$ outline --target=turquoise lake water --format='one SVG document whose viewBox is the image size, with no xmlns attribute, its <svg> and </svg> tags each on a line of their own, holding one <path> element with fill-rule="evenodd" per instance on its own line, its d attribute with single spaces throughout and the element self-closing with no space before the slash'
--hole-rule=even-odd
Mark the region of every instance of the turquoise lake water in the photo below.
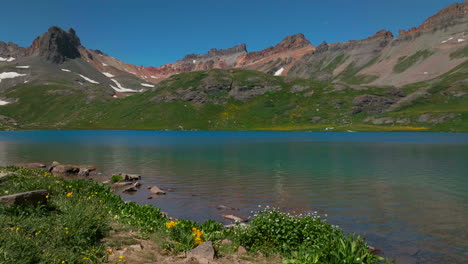
<svg viewBox="0 0 468 264">
<path fill-rule="evenodd" d="M 468 134 L 442 133 L 344 133 L 290 132 L 201 132 L 149 131 L 26 131 L 22 132 L 0 132 L 0 165 L 7 165 L 23 162 L 42 162 L 48 164 L 55 160 L 64 163 L 97 165 L 99 171 L 108 174 L 122 172 L 142 174 L 145 186 L 155 184 L 164 189 L 173 189 L 165 196 L 148 200 L 147 188 L 142 188 L 134 195 L 121 194 L 124 199 L 157 206 L 174 217 L 203 221 L 209 219 L 223 220 L 215 206 L 220 204 L 241 209 L 230 213 L 248 217 L 259 205 L 275 206 L 285 211 L 301 213 L 315 211 L 328 218 L 329 223 L 337 224 L 346 232 L 354 232 L 366 237 L 370 244 L 383 250 L 383 255 L 395 259 L 400 263 L 468 263 Z"/>
</svg>

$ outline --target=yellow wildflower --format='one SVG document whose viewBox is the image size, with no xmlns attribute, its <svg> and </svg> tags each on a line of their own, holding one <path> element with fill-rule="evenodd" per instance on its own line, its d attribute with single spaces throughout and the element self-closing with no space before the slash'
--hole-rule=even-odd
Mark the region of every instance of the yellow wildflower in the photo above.
<svg viewBox="0 0 468 264">
<path fill-rule="evenodd" d="M 179 223 L 175 221 L 170 221 L 166 223 L 166 228 L 169 229 L 177 225 Z"/>
<path fill-rule="evenodd" d="M 87 257 L 83 257 L 83 260 L 89 260 L 89 258 Z"/>
<path fill-rule="evenodd" d="M 34 233 L 36 234 L 35 235 L 37 236 L 42 233 L 41 232 L 40 230 Z"/>
<path fill-rule="evenodd" d="M 68 192 L 66 195 L 66 197 L 72 197 L 73 196 L 73 192 Z"/>
<path fill-rule="evenodd" d="M 203 231 L 200 230 L 194 227 L 193 229 L 192 227 L 193 234 L 192 234 L 194 237 L 194 243 L 195 245 L 199 245 L 203 243 L 204 242 L 202 238 L 203 234 Z"/>
</svg>

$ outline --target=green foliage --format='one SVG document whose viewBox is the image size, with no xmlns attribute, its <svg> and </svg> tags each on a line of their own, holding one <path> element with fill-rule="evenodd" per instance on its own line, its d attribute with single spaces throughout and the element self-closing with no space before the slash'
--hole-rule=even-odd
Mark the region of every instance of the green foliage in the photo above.
<svg viewBox="0 0 468 264">
<path fill-rule="evenodd" d="M 248 227 L 235 229 L 233 236 L 234 240 L 247 247 L 251 251 L 255 251 L 259 250 L 267 254 L 280 252 L 285 258 L 285 263 L 378 263 L 382 259 L 370 253 L 367 246 L 362 238 L 350 235 L 346 237 L 339 228 L 331 225 L 320 218 L 317 214 L 299 215 L 292 215 L 280 212 L 276 210 L 266 209 L 257 213 Z"/>
<path fill-rule="evenodd" d="M 468 45 L 465 45 L 465 46 L 457 50 L 450 54 L 450 58 L 453 59 L 463 58 L 468 57 Z"/>
<path fill-rule="evenodd" d="M 120 175 L 112 175 L 111 179 L 110 180 L 111 183 L 121 182 L 124 181 L 124 177 L 123 177 Z"/>
<path fill-rule="evenodd" d="M 346 83 L 351 84 L 364 84 L 369 83 L 377 79 L 378 77 L 379 76 L 371 75 L 363 75 L 365 74 L 358 75 L 359 72 L 365 68 L 370 66 L 374 64 L 378 61 L 379 57 L 375 57 L 368 62 L 364 65 L 360 67 L 356 67 L 355 63 L 353 62 L 348 65 L 345 70 L 338 75 L 337 78 L 338 79 Z"/>
<path fill-rule="evenodd" d="M 323 70 L 328 72 L 332 72 L 334 70 L 346 60 L 346 56 L 344 54 L 340 54 L 342 55 L 337 56 L 327 65 L 326 66 Z"/>
<path fill-rule="evenodd" d="M 404 56 L 399 58 L 397 64 L 394 66 L 393 71 L 397 73 L 401 73 L 407 70 L 407 69 L 420 62 L 431 56 L 434 53 L 429 50 L 425 49 L 427 50 L 421 50 L 410 56 Z"/>
</svg>

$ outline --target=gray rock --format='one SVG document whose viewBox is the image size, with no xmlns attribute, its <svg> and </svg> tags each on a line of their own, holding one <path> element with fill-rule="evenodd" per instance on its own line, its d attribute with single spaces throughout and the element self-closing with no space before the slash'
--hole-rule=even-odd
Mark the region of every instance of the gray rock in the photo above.
<svg viewBox="0 0 468 264">
<path fill-rule="evenodd" d="M 214 258 L 215 252 L 211 241 L 207 241 L 202 244 L 191 250 L 187 253 L 187 258 L 195 258 L 199 261 L 203 259 L 208 260 L 213 260 Z"/>
<path fill-rule="evenodd" d="M 50 193 L 46 190 L 34 190 L 36 191 L 31 191 L 27 192 L 19 193 L 14 194 L 0 197 L 0 203 L 8 206 L 15 205 L 29 205 L 46 204 L 47 202 L 47 197 Z"/>
</svg>

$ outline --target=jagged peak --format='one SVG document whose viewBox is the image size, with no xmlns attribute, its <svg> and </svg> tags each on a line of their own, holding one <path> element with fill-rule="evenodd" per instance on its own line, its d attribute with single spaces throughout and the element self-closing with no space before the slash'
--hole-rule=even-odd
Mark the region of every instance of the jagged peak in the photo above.
<svg viewBox="0 0 468 264">
<path fill-rule="evenodd" d="M 57 26 L 51 26 L 46 33 L 42 34 L 34 40 L 32 45 L 28 48 L 27 53 L 29 55 L 38 55 L 46 58 L 46 60 L 59 64 L 64 62 L 66 58 L 71 59 L 78 58 L 81 56 L 78 49 L 81 45 L 80 39 L 76 34 L 75 30 L 71 28 L 66 31 L 61 28 Z"/>
</svg>

